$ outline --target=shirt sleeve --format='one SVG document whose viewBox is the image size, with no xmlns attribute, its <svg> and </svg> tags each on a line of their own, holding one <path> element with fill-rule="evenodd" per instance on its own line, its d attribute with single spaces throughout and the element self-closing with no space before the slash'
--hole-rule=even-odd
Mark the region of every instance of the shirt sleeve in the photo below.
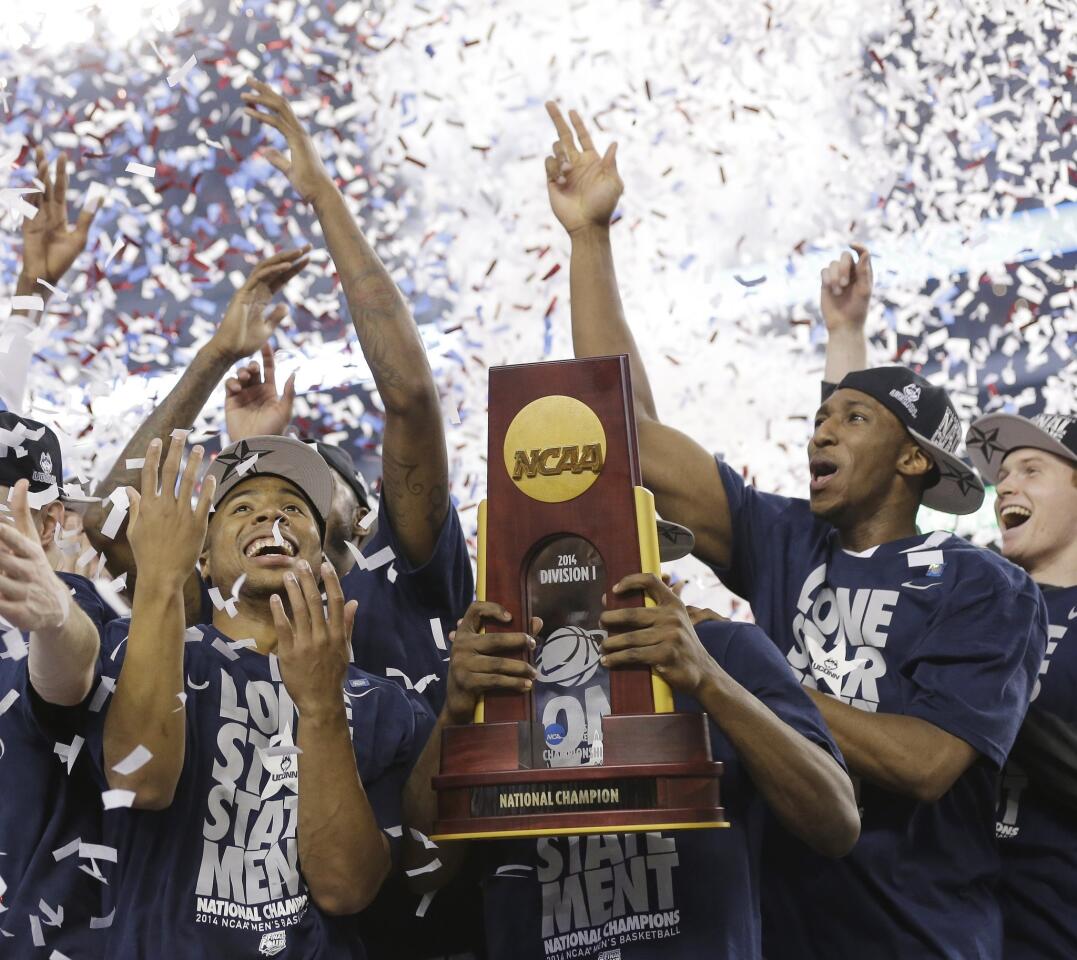
<svg viewBox="0 0 1077 960">
<path fill-rule="evenodd" d="M 821 534 L 823 523 L 812 516 L 806 501 L 761 492 L 746 483 L 737 471 L 721 460 L 716 460 L 728 504 L 733 534 L 731 563 L 728 569 L 713 568 L 715 573 L 729 589 L 751 603 L 755 602 L 758 589 L 777 575 L 777 567 L 786 567 L 788 552 L 795 540 Z"/>
<path fill-rule="evenodd" d="M 798 733 L 830 754 L 844 769 L 846 765 L 843 757 L 818 709 L 798 681 L 780 652 L 763 630 L 753 624 L 738 622 L 703 622 L 696 627 L 697 633 L 709 652 L 722 648 L 715 641 L 725 639 L 724 654 L 714 657 L 726 673 L 769 708 L 782 721 Z"/>
<path fill-rule="evenodd" d="M 387 694 L 388 703 L 379 714 L 376 735 L 379 752 L 385 751 L 381 758 L 382 767 L 368 782 L 364 782 L 364 788 L 378 824 L 384 830 L 403 826 L 402 795 L 408 778 L 424 748 L 434 726 L 435 718 L 422 697 L 413 691 L 404 691 L 391 682 L 384 682 L 382 693 Z M 394 862 L 398 856 L 400 836 L 395 830 L 388 834 Z M 361 746 L 357 738 L 362 735 L 357 726 L 355 731 L 357 759 L 361 765 Z"/>
<path fill-rule="evenodd" d="M 964 740 L 1001 768 L 1026 712 L 1046 644 L 1047 609 L 1038 590 L 1026 576 L 1010 577 L 990 569 L 962 574 L 951 588 L 903 671 L 911 681 L 912 690 L 904 713 L 924 720 Z"/>
<path fill-rule="evenodd" d="M 456 509 L 450 504 L 431 557 L 424 563 L 415 567 L 409 563 L 402 550 L 394 527 L 387 500 L 382 496 L 379 502 L 378 526 L 372 547 L 375 551 L 385 544 L 392 548 L 397 576 L 396 587 L 410 590 L 413 597 L 419 604 L 431 610 L 444 611 L 445 618 L 458 619 L 471 602 L 474 592 L 474 580 L 465 538 Z M 371 549 L 364 549 L 364 554 L 371 554 Z"/>
</svg>

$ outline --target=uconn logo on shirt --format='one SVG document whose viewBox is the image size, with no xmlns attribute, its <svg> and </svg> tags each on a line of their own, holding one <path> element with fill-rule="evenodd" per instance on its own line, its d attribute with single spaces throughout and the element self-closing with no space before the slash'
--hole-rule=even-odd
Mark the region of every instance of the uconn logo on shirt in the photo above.
<svg viewBox="0 0 1077 960">
<path fill-rule="evenodd" d="M 795 644 L 787 653 L 787 659 L 804 684 L 836 695 L 843 701 L 864 710 L 876 712 L 879 704 L 878 682 L 886 673 L 886 662 L 882 652 L 886 645 L 894 611 L 900 595 L 898 591 L 874 588 L 832 588 L 827 582 L 827 566 L 824 562 L 808 574 L 801 588 L 792 627 Z"/>
</svg>

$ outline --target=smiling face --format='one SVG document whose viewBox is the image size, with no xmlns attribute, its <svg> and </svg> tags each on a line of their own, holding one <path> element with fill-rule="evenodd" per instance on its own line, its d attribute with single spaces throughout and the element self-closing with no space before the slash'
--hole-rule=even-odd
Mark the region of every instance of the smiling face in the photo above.
<svg viewBox="0 0 1077 960">
<path fill-rule="evenodd" d="M 876 400 L 856 390 L 842 389 L 835 392 L 817 411 L 813 436 L 808 444 L 809 466 L 811 474 L 810 501 L 812 513 L 841 528 L 853 526 L 887 506 L 915 507 L 925 478 L 932 468 L 932 462 L 891 412 Z"/>
<path fill-rule="evenodd" d="M 305 559 L 316 571 L 322 561 L 322 540 L 319 525 L 312 507 L 293 484 L 278 477 L 265 475 L 253 477 L 237 485 L 218 503 L 212 515 L 203 560 L 203 572 L 227 595 L 238 577 L 246 573 L 243 594 L 267 599 L 271 594 L 283 591 L 283 574 L 295 570 L 297 562 Z"/>
<path fill-rule="evenodd" d="M 1002 535 L 1002 553 L 1006 558 L 1030 571 L 1043 566 L 1067 550 L 1072 550 L 1077 538 L 1077 468 L 1071 463 L 1051 453 L 1030 448 L 1021 448 L 1010 452 L 1004 459 L 997 480 L 996 516 Z"/>
</svg>

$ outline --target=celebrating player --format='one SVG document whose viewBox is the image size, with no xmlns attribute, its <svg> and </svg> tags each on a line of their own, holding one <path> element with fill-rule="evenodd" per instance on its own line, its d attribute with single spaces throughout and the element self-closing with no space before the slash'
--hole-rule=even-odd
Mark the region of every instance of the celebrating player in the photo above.
<svg viewBox="0 0 1077 960">
<path fill-rule="evenodd" d="M 94 678 L 102 628 L 111 616 L 89 581 L 79 576 L 54 573 L 47 551 L 64 519 L 60 446 L 54 433 L 44 425 L 3 411 L 0 415 L 0 601 L 0 631 L 4 652 L 0 656 L 0 779 L 5 785 L 0 812 L 0 938 L 5 958 L 40 956 L 42 945 L 72 958 L 95 946 L 101 935 L 90 927 L 90 918 L 103 916 L 104 875 L 91 876 L 89 862 L 80 858 L 80 849 L 91 850 L 101 837 L 101 802 L 77 734 Z M 30 506 L 31 499 L 43 498 L 35 509 Z"/>
<path fill-rule="evenodd" d="M 632 957 L 760 956 L 758 865 L 764 812 L 767 808 L 810 848 L 827 858 L 845 855 L 858 837 L 858 824 L 852 786 L 819 713 L 791 675 L 778 652 L 755 625 L 723 621 L 713 613 L 693 627 L 693 617 L 669 587 L 652 574 L 636 574 L 612 587 L 616 594 L 642 590 L 657 606 L 604 612 L 600 624 L 610 634 L 601 646 L 606 667 L 648 665 L 675 690 L 675 709 L 708 713 L 713 759 L 723 762 L 722 797 L 731 828 L 669 835 L 656 832 L 482 843 L 485 876 L 482 888 L 490 957 L 529 960 L 564 954 L 567 945 L 588 944 L 587 957 L 618 954 L 618 945 L 632 942 Z M 442 727 L 471 722 L 478 698 L 491 691 L 529 691 L 536 668 L 511 656 L 536 642 L 524 633 L 479 633 L 484 620 L 509 622 L 511 616 L 497 603 L 475 602 L 454 634 L 446 705 L 408 785 L 404 814 L 409 825 L 430 833 L 437 805 L 429 779 L 438 772 Z M 459 844 L 446 844 L 437 852 L 444 872 L 419 875 L 427 883 L 437 883 L 460 855 Z"/>
<path fill-rule="evenodd" d="M 1072 906 L 1077 900 L 1077 821 L 1073 769 L 1074 745 L 1077 741 L 1077 632 L 1072 625 L 1077 613 L 1077 419 L 1060 415 L 1041 415 L 1030 419 L 1010 414 L 993 414 L 978 419 L 970 428 L 966 442 L 972 461 L 997 491 L 995 510 L 1001 532 L 1003 555 L 1025 568 L 1041 587 L 1049 613 L 1047 654 L 1040 669 L 1028 715 L 1005 768 L 996 829 L 1003 861 L 1001 895 L 1007 960 L 1070 956 L 1077 948 L 1077 921 Z M 1069 756 L 1069 778 L 1060 783 Z"/>
<path fill-rule="evenodd" d="M 983 500 L 983 485 L 956 454 L 961 437 L 959 420 L 944 391 L 900 366 L 850 373 L 818 410 L 808 450 L 811 484 L 809 501 L 768 495 L 746 486 L 739 473 L 660 420 L 638 351 L 623 314 L 610 245 L 610 218 L 623 191 L 613 147 L 600 157 L 580 116 L 572 113 L 573 130 L 551 103 L 558 139 L 546 163 L 550 205 L 571 237 L 572 328 L 577 357 L 625 352 L 631 357 L 643 474 L 662 515 L 695 532 L 698 555 L 751 605 L 756 618 L 817 704 L 860 787 L 861 839 L 848 858 L 823 860 L 785 830 L 774 829 L 766 840 L 763 882 L 764 950 L 770 960 L 813 957 L 1000 957 L 1002 924 L 993 889 L 998 874 L 990 820 L 997 775 L 1024 715 L 1045 645 L 1045 610 L 1031 579 L 1009 563 L 948 534 L 918 534 L 914 518 L 921 503 L 952 513 L 973 512 Z"/>
<path fill-rule="evenodd" d="M 105 812 L 105 831 L 118 850 L 117 908 L 106 951 L 107 956 L 193 958 L 211 956 L 366 957 L 349 916 L 369 905 L 391 868 L 390 845 L 382 829 L 398 825 L 403 783 L 431 727 L 426 706 L 393 684 L 348 665 L 354 601 L 346 604 L 332 565 L 325 560 L 321 545 L 334 491 L 330 469 L 314 449 L 288 437 L 257 437 L 248 442 L 259 452 L 240 459 L 231 446 L 215 461 L 195 507 L 190 501 L 202 452 L 196 446 L 181 473 L 182 441 L 173 440 L 162 467 L 159 440 L 146 453 L 140 494 L 133 492 L 129 538 L 139 571 L 130 621 L 110 626 L 101 660 L 106 676 L 116 677 L 115 691 L 87 739 L 103 784 L 135 807 Z M 206 577 L 233 599 L 206 624 L 184 634 L 182 588 L 197 559 Z"/>
<path fill-rule="evenodd" d="M 1077 718 L 1072 694 L 1077 687 L 1077 648 L 1066 636 L 1077 602 L 1077 429 L 1073 417 L 1043 414 L 1032 419 L 1009 414 L 991 414 L 972 423 L 967 436 L 968 455 L 984 478 L 996 487 L 995 511 L 1001 533 L 1003 556 L 1025 569 L 1041 588 L 1049 615 L 1047 651 L 1032 693 L 1032 702 L 1003 772 L 996 828 L 1003 863 L 999 888 L 1003 915 L 1004 955 L 1008 960 L 1070 956 L 1077 948 L 1077 921 L 1070 906 L 1077 898 L 1077 743 Z M 864 325 L 871 288 L 870 260 L 864 247 L 853 245 L 859 255 L 855 265 L 847 253 L 827 267 L 822 278 L 823 315 L 829 332 L 826 380 L 835 381 L 867 364 Z"/>
</svg>

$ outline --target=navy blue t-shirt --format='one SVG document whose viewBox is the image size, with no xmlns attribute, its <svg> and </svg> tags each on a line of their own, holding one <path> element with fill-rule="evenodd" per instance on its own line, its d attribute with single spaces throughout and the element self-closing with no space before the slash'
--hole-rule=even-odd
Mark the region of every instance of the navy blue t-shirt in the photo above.
<svg viewBox="0 0 1077 960">
<path fill-rule="evenodd" d="M 362 670 L 392 679 L 406 688 L 415 687 L 437 714 L 443 705 L 448 661 L 447 638 L 474 598 L 474 580 L 465 538 L 456 509 L 450 506 L 431 558 L 419 567 L 409 565 L 394 531 L 386 500 L 381 498 L 376 529 L 360 552 L 373 567 L 366 569 L 357 564 L 340 580 L 345 600 L 358 600 L 358 611 L 354 622 L 352 644 L 354 661 Z M 201 622 L 213 622 L 213 605 L 203 583 Z"/>
<path fill-rule="evenodd" d="M 996 826 L 1003 869 L 1000 892 L 1003 914 L 1006 960 L 1070 960 L 1077 955 L 1077 816 L 1029 786 L 1027 774 L 1012 759 L 1004 769 Z M 1031 698 L 1037 709 L 1048 711 L 1070 724 L 1077 723 L 1077 588 L 1042 587 L 1049 614 L 1047 653 Z"/>
<path fill-rule="evenodd" d="M 731 467 L 718 462 L 734 529 L 731 569 L 716 571 L 729 588 L 744 598 L 801 683 L 834 695 L 857 709 L 918 717 L 969 743 L 982 755 L 937 803 L 922 803 L 863 781 L 858 785 L 863 831 L 854 852 L 840 860 L 823 859 L 774 823 L 765 840 L 763 894 L 765 952 L 769 960 L 871 956 L 875 960 L 935 957 L 964 960 L 1001 957 L 1001 917 L 994 889 L 1000 867 L 994 841 L 995 803 L 999 773 L 1025 713 L 1046 644 L 1046 609 L 1036 586 L 1023 571 L 998 556 L 943 532 L 883 544 L 856 555 L 841 548 L 835 528 L 811 514 L 808 502 L 761 493 L 748 486 Z"/>
<path fill-rule="evenodd" d="M 679 832 L 597 835 L 483 843 L 487 861 L 483 890 L 490 960 L 600 960 L 657 960 L 713 957 L 725 960 L 754 960 L 760 956 L 759 864 L 765 804 L 733 749 L 713 720 L 709 724 L 713 758 L 724 763 L 720 792 L 730 828 Z M 843 762 L 818 711 L 789 672 L 780 655 L 758 627 L 743 623 L 705 622 L 696 631 L 710 655 L 733 678 L 767 706 L 786 724 Z M 677 694 L 676 710 L 698 712 L 702 709 L 693 699 Z"/>
<path fill-rule="evenodd" d="M 297 761 L 286 749 L 295 742 L 300 720 L 273 657 L 230 644 L 229 637 L 206 625 L 188 631 L 184 652 L 187 733 L 184 765 L 172 804 L 165 811 L 111 810 L 104 814 L 105 833 L 118 852 L 115 886 L 116 911 L 107 946 L 107 956 L 116 960 L 167 957 L 171 960 L 201 960 L 206 957 L 251 958 L 365 958 L 353 919 L 325 916 L 311 900 L 298 862 L 297 823 L 298 818 Z M 403 693 L 398 686 L 350 667 L 343 694 L 360 777 L 380 827 L 399 827 L 402 789 L 434 722 L 422 699 Z M 102 674 L 117 679 L 124 659 L 129 621 L 117 621 L 107 630 L 102 659 Z M 102 789 L 107 786 L 103 765 L 103 721 L 107 707 L 86 737 Z M 286 748 L 275 755 L 262 752 L 273 747 Z"/>
<path fill-rule="evenodd" d="M 101 842 L 101 801 L 80 732 L 91 699 L 76 707 L 59 707 L 43 702 L 30 685 L 27 657 L 0 659 L 0 781 L 3 785 L 0 815 L 0 902 L 6 910 L 0 914 L 0 956 L 7 958 L 43 957 L 55 949 L 74 960 L 102 955 L 104 930 L 90 928 L 91 918 L 105 918 L 105 883 L 111 867 L 107 859 L 92 857 Z M 57 574 L 70 588 L 76 602 L 101 632 L 113 616 L 86 578 L 70 574 Z M 75 753 L 69 773 L 67 762 L 74 744 Z"/>
</svg>

